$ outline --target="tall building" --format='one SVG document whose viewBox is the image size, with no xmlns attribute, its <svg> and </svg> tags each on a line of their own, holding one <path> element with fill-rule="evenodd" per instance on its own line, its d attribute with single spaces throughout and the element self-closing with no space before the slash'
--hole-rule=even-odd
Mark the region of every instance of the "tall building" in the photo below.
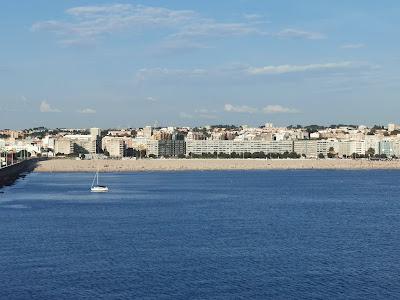
<svg viewBox="0 0 400 300">
<path fill-rule="evenodd" d="M 339 156 L 346 156 L 348 157 L 354 154 L 362 155 L 366 155 L 365 154 L 368 149 L 366 149 L 366 145 L 365 141 L 344 140 L 338 142 L 339 146 L 339 150 L 338 152 Z"/>
<path fill-rule="evenodd" d="M 153 131 L 152 127 L 150 126 L 146 126 L 145 128 L 144 126 L 143 133 L 145 138 L 150 139 L 152 137 Z"/>
<path fill-rule="evenodd" d="M 74 144 L 71 139 L 65 138 L 60 138 L 55 141 L 55 146 L 54 150 L 55 154 L 59 154 L 68 155 L 74 153 Z"/>
<path fill-rule="evenodd" d="M 99 128 L 90 128 L 90 135 L 92 139 L 95 143 L 95 153 L 98 153 L 101 148 L 101 129 Z"/>
<path fill-rule="evenodd" d="M 186 145 L 185 141 L 181 140 L 149 140 L 147 143 L 147 155 L 153 155 L 157 157 L 176 157 L 180 155 L 185 155 Z"/>
<path fill-rule="evenodd" d="M 127 137 L 121 137 L 105 136 L 101 141 L 103 151 L 107 151 L 110 155 L 112 157 L 123 157 L 126 149 L 131 148 L 133 143 L 131 138 Z"/>
<path fill-rule="evenodd" d="M 108 152 L 110 156 L 111 157 L 120 158 L 124 156 L 125 146 L 124 141 L 119 139 L 115 139 L 108 141 L 108 142 L 105 148 Z"/>
<path fill-rule="evenodd" d="M 96 139 L 101 136 L 101 129 L 99 128 L 90 128 L 90 134 L 94 140 L 95 139 Z"/>
<path fill-rule="evenodd" d="M 294 151 L 298 154 L 306 156 L 308 158 L 314 158 L 318 157 L 317 146 L 317 140 L 298 140 L 294 141 Z"/>
<path fill-rule="evenodd" d="M 399 125 L 398 125 L 391 123 L 392 124 L 388 124 L 388 131 L 391 132 L 392 132 L 399 129 Z"/>
<path fill-rule="evenodd" d="M 93 140 L 91 135 L 67 135 L 61 138 L 60 138 L 55 141 L 55 153 L 66 154 L 64 155 L 75 153 L 75 154 L 84 153 L 82 154 L 91 153 L 96 153 L 96 140 Z"/>
</svg>

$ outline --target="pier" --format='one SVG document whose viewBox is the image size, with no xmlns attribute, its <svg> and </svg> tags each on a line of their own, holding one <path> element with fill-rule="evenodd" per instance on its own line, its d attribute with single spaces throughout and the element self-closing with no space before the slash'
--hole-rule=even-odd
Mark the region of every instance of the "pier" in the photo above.
<svg viewBox="0 0 400 300">
<path fill-rule="evenodd" d="M 11 184 L 22 175 L 33 170 L 38 162 L 38 158 L 29 158 L 26 156 L 18 157 L 20 158 L 14 156 L 14 153 L 5 152 L 3 151 L 0 155 L 0 188 L 6 185 L 10 185 Z"/>
</svg>

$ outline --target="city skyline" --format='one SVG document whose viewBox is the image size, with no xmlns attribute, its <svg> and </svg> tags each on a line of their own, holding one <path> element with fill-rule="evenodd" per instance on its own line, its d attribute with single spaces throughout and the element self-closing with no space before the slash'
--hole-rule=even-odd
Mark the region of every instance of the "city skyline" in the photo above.
<svg viewBox="0 0 400 300">
<path fill-rule="evenodd" d="M 93 124 L 104 128 L 137 127 L 155 123 L 176 126 L 196 126 L 210 124 L 247 124 L 252 126 L 272 122 L 278 125 L 351 123 L 368 125 L 394 123 L 398 120 L 396 112 L 400 109 L 398 77 L 400 61 L 399 43 L 395 38 L 399 32 L 397 16 L 400 12 L 400 4 L 395 1 L 386 1 L 384 6 L 374 1 L 337 1 L 333 4 L 326 1 L 308 1 L 306 5 L 297 1 L 271 1 L 267 3 L 247 0 L 189 3 L 185 1 L 53 1 L 39 0 L 32 3 L 2 2 L 0 12 L 2 53 L 0 63 L 0 128 L 63 127 L 89 127 Z"/>
</svg>

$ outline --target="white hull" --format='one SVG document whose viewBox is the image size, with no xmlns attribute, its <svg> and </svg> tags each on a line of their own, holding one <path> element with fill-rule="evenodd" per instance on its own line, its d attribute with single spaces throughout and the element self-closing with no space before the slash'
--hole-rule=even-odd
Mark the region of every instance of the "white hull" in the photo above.
<svg viewBox="0 0 400 300">
<path fill-rule="evenodd" d="M 98 186 L 94 186 L 92 187 L 91 188 L 91 192 L 102 193 L 110 191 L 108 189 L 108 187 Z"/>
</svg>

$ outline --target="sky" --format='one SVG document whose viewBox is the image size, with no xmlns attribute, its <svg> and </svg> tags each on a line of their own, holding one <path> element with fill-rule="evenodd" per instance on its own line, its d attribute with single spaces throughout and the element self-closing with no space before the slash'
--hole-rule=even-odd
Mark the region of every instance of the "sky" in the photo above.
<svg viewBox="0 0 400 300">
<path fill-rule="evenodd" d="M 278 125 L 303 124 L 375 124 L 400 123 L 400 2 L 396 0 L 377 1 L 373 0 L 243 0 L 195 1 L 181 0 L 161 1 L 149 0 L 143 1 L 19 0 L 21 1 L 0 1 L 0 128 L 63 127 L 79 128 L 96 126 L 104 128 L 141 127 L 146 125 L 197 126 L 217 124 L 258 125 L 271 122 Z"/>
</svg>

